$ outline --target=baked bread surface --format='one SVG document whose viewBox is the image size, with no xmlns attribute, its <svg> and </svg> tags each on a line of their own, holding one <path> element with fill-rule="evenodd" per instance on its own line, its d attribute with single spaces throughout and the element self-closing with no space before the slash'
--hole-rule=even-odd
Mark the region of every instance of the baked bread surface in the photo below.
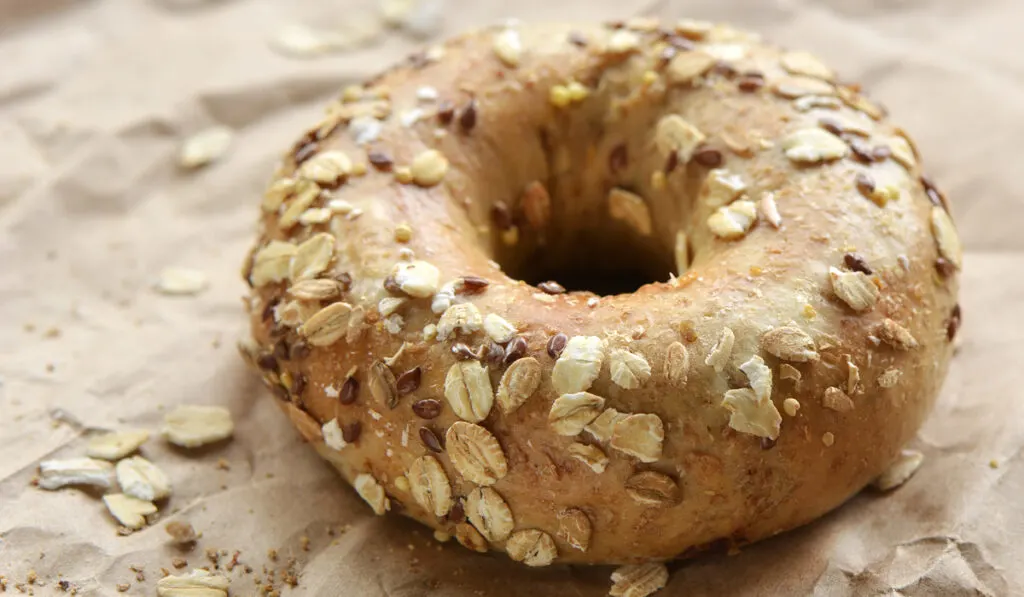
<svg viewBox="0 0 1024 597">
<path fill-rule="evenodd" d="M 306 440 L 344 476 L 377 513 L 402 512 L 478 551 L 501 550 L 530 566 L 559 562 L 628 563 L 688 556 L 711 546 L 748 543 L 806 523 L 842 503 L 887 468 L 927 415 L 944 377 L 960 316 L 956 298 L 961 249 L 941 193 L 924 177 L 915 146 L 880 107 L 810 54 L 777 48 L 728 26 L 639 20 L 605 25 L 511 24 L 456 37 L 343 94 L 285 156 L 263 199 L 259 238 L 245 264 L 253 338 L 240 346 Z M 581 267 L 638 272 L 653 281 L 629 293 L 604 296 L 515 279 Z"/>
</svg>

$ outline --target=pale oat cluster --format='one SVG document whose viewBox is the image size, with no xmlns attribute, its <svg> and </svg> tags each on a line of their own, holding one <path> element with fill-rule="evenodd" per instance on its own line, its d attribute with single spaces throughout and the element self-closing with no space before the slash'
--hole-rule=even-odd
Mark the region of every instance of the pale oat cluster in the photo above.
<svg viewBox="0 0 1024 597">
<path fill-rule="evenodd" d="M 150 460 L 135 454 L 150 437 L 150 431 L 138 429 L 128 429 L 95 435 L 88 442 L 85 457 L 46 460 L 39 463 L 39 475 L 35 482 L 41 489 L 54 490 L 72 486 L 91 486 L 107 492 L 101 498 L 112 517 L 128 532 L 142 529 L 158 511 L 157 503 L 169 498 L 172 493 L 172 484 L 168 475 Z M 221 407 L 184 405 L 167 414 L 161 432 L 167 441 L 184 448 L 195 448 L 229 438 L 233 431 L 233 423 L 229 412 Z M 190 593 L 179 591 L 171 594 L 185 595 Z"/>
</svg>

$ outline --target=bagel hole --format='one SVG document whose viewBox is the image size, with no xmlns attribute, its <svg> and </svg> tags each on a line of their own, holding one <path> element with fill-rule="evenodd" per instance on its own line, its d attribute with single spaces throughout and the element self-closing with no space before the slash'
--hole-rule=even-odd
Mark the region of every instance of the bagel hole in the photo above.
<svg viewBox="0 0 1024 597">
<path fill-rule="evenodd" d="M 667 281 L 674 270 L 673 256 L 664 252 L 649 239 L 643 240 L 636 235 L 622 230 L 598 229 L 578 232 L 571 240 L 555 241 L 515 255 L 499 255 L 498 260 L 506 274 L 534 286 L 547 281 L 556 281 L 568 291 L 585 291 L 604 296 L 632 293 L 646 284 Z"/>
</svg>

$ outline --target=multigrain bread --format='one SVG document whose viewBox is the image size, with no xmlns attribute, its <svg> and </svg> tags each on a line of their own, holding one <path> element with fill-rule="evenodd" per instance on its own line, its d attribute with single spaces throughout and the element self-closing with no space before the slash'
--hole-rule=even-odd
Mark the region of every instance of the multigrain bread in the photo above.
<svg viewBox="0 0 1024 597">
<path fill-rule="evenodd" d="M 749 33 L 703 23 L 638 20 L 604 25 L 509 25 L 463 35 L 413 57 L 362 86 L 351 87 L 286 155 L 263 199 L 259 239 L 245 265 L 253 338 L 241 347 L 303 436 L 350 481 L 377 514 L 400 511 L 478 551 L 501 550 L 530 566 L 559 562 L 626 563 L 685 557 L 710 546 L 747 543 L 807 523 L 840 504 L 887 468 L 924 419 L 945 375 L 960 317 L 956 296 L 962 250 L 943 196 L 924 176 L 910 137 L 887 120 L 884 110 L 810 54 L 773 48 Z M 626 294 L 565 293 L 557 280 L 534 285 L 515 279 L 582 265 L 641 273 L 652 282 Z"/>
</svg>

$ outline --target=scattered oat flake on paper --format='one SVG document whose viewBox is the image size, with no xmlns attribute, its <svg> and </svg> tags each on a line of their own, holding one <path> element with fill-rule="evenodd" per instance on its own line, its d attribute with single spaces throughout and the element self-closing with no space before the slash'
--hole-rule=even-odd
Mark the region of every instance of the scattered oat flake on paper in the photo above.
<svg viewBox="0 0 1024 597">
<path fill-rule="evenodd" d="M 88 457 L 114 461 L 119 460 L 133 453 L 145 442 L 149 439 L 150 433 L 146 430 L 126 430 L 124 431 L 107 433 L 91 438 L 87 446 L 86 453 Z"/>
<path fill-rule="evenodd" d="M 121 493 L 104 495 L 102 499 L 113 517 L 124 526 L 130 529 L 137 530 L 145 526 L 146 522 L 145 517 L 156 513 L 157 509 L 155 505 L 148 501 L 141 500 Z"/>
<path fill-rule="evenodd" d="M 157 582 L 157 597 L 227 597 L 230 584 L 230 580 L 223 576 L 215 575 L 204 569 L 193 569 L 190 574 L 183 576 L 168 575 L 162 578 Z"/>
<path fill-rule="evenodd" d="M 230 437 L 233 432 L 233 423 L 230 412 L 222 407 L 213 406 L 183 405 L 166 415 L 161 433 L 169 442 L 182 447 L 191 448 L 213 443 Z"/>
<path fill-rule="evenodd" d="M 106 489 L 111 487 L 114 477 L 114 468 L 109 462 L 87 458 L 68 458 L 42 461 L 39 465 L 40 476 L 38 482 L 38 486 L 44 489 L 51 490 L 59 489 L 66 486 L 81 485 L 90 485 Z"/>
<path fill-rule="evenodd" d="M 332 27 L 314 27 L 299 23 L 287 25 L 278 31 L 271 41 L 271 47 L 276 51 L 288 57 L 303 58 L 311 58 L 331 53 L 344 51 L 367 45 L 377 39 L 383 33 L 383 23 L 378 19 L 363 13 L 347 20 L 342 24 Z"/>
<path fill-rule="evenodd" d="M 205 273 L 195 269 L 173 266 L 162 269 L 156 284 L 156 290 L 162 294 L 177 296 L 195 295 L 206 289 L 209 281 Z"/>
<path fill-rule="evenodd" d="M 179 156 L 179 162 L 182 167 L 190 169 L 202 167 L 222 157 L 228 151 L 234 135 L 231 129 L 221 126 L 216 126 L 204 130 L 187 139 L 181 149 Z"/>
</svg>

